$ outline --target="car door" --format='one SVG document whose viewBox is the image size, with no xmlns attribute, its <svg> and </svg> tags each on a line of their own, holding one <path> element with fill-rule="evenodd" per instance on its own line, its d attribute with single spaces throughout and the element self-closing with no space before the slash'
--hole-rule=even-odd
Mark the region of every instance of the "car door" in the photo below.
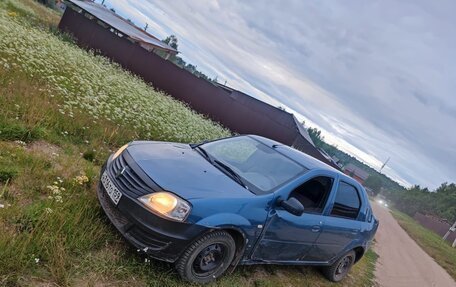
<svg viewBox="0 0 456 287">
<path fill-rule="evenodd" d="M 359 237 L 361 227 L 361 223 L 358 219 L 362 204 L 360 192 L 354 184 L 341 180 L 338 184 L 334 195 L 331 195 L 331 205 L 328 209 L 327 213 L 324 217 L 324 222 L 321 233 L 316 241 L 315 246 L 307 256 L 308 260 L 325 262 L 329 261 L 339 255 L 350 244 Z"/>
<path fill-rule="evenodd" d="M 308 209 L 304 204 L 304 214 L 297 216 L 292 214 L 280 207 L 277 203 L 271 208 L 268 221 L 266 223 L 262 236 L 259 240 L 253 254 L 252 259 L 259 260 L 282 262 L 287 261 L 299 262 L 300 261 L 306 261 L 306 256 L 313 247 L 320 233 L 322 225 L 322 213 L 325 207 L 334 182 L 334 178 L 328 174 L 319 174 L 298 182 L 286 192 L 280 196 L 286 199 L 293 195 L 296 199 L 295 193 L 308 183 L 317 178 L 325 177 L 329 180 L 330 184 L 325 190 L 326 194 L 322 196 L 324 201 L 318 209 Z"/>
</svg>

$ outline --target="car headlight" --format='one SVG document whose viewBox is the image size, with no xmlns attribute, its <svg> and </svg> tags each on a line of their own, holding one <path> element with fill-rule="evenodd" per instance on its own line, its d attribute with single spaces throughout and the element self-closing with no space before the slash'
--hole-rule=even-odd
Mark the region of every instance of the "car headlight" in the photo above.
<svg viewBox="0 0 456 287">
<path fill-rule="evenodd" d="M 155 192 L 138 198 L 138 200 L 144 204 L 147 208 L 154 212 L 176 221 L 184 221 L 187 217 L 190 212 L 191 208 L 189 203 L 175 195 L 171 193 L 167 192 Z"/>
<path fill-rule="evenodd" d="M 125 144 L 125 145 L 118 149 L 114 154 L 112 158 L 112 160 L 116 159 L 128 146 L 128 144 Z"/>
</svg>

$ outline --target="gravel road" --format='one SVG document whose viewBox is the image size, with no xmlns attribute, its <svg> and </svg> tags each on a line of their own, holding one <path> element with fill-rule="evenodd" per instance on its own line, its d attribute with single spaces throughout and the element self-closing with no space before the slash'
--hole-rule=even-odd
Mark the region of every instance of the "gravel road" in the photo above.
<svg viewBox="0 0 456 287">
<path fill-rule="evenodd" d="M 375 252 L 380 256 L 377 262 L 375 274 L 377 283 L 383 287 L 388 287 L 392 286 L 397 287 L 407 286 L 420 287 L 434 286 L 443 287 L 456 287 L 456 283 L 443 268 L 438 265 L 428 254 L 424 252 L 410 236 L 404 231 L 386 208 L 376 203 L 372 203 L 375 216 L 381 221 L 376 236 Z"/>
</svg>

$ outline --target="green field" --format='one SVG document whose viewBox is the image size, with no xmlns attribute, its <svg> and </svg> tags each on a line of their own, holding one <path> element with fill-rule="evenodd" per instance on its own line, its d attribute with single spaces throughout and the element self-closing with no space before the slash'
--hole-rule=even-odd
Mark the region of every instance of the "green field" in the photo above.
<svg viewBox="0 0 456 287">
<path fill-rule="evenodd" d="M 408 215 L 397 210 L 392 210 L 392 214 L 401 226 L 417 243 L 421 248 L 433 258 L 441 266 L 447 271 L 450 276 L 456 280 L 456 249 L 451 247 L 449 243 L 445 241 L 437 234 L 430 230 L 425 228 Z"/>
<path fill-rule="evenodd" d="M 30 0 L 16 1 L 0 1 L 0 205 L 0 286 L 126 286 L 188 286 L 179 280 L 171 265 L 146 259 L 127 244 L 111 226 L 97 203 L 95 192 L 100 167 L 108 154 L 125 143 L 134 139 L 146 139 L 188 142 L 194 142 L 230 135 L 230 131 L 191 110 L 185 105 L 158 91 L 104 58 L 82 50 L 73 44 L 69 37 L 55 32 L 60 15 Z M 240 267 L 232 274 L 221 279 L 213 286 L 372 286 L 376 255 L 370 250 L 341 285 L 329 283 L 315 268 L 278 266 Z"/>
</svg>

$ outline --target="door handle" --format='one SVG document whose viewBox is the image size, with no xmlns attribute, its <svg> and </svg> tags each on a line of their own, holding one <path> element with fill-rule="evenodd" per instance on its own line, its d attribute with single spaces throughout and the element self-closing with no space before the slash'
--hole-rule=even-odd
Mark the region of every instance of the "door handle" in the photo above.
<svg viewBox="0 0 456 287">
<path fill-rule="evenodd" d="M 320 232 L 321 228 L 319 225 L 316 225 L 312 226 L 312 227 L 311 231 L 316 233 L 319 232 Z"/>
</svg>

